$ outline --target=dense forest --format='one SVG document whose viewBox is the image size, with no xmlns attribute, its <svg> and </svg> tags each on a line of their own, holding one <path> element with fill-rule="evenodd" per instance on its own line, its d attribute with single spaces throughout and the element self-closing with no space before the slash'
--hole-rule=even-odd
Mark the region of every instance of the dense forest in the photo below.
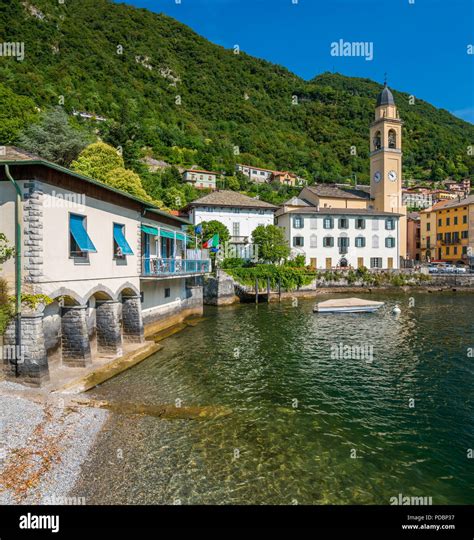
<svg viewBox="0 0 474 540">
<path fill-rule="evenodd" d="M 122 149 L 125 166 L 142 176 L 144 186 L 155 199 L 164 197 L 160 174 L 148 175 L 141 160 L 146 155 L 179 166 L 197 166 L 233 175 L 236 161 L 282 170 L 291 170 L 310 181 L 344 181 L 356 177 L 359 183 L 369 182 L 368 127 L 373 118 L 375 99 L 382 86 L 370 80 L 325 73 L 307 82 L 282 67 L 211 43 L 186 26 L 167 16 L 104 0 L 68 0 L 63 4 L 50 0 L 1 0 L 0 5 L 0 32 L 4 41 L 25 43 L 25 60 L 3 57 L 0 63 L 0 144 L 18 144 L 24 130 L 34 122 L 39 122 L 47 110 L 59 106 L 68 114 L 71 125 L 91 142 L 97 138 Z M 474 166 L 468 147 L 474 139 L 474 126 L 417 98 L 412 105 L 407 94 L 393 91 L 404 125 L 404 177 L 439 181 L 448 177 L 459 179 L 472 174 Z M 84 111 L 105 117 L 105 123 L 72 116 L 73 111 Z M 229 179 L 231 189 L 243 189 L 242 179 Z M 276 201 L 282 194 L 267 198 Z"/>
</svg>

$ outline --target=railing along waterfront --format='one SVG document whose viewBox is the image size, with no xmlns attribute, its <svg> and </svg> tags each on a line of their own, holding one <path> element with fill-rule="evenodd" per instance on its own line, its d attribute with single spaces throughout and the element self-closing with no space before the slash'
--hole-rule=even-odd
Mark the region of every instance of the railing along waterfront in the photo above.
<svg viewBox="0 0 474 540">
<path fill-rule="evenodd" d="M 208 259 L 193 260 L 189 259 L 167 258 L 151 257 L 142 257 L 142 276 L 167 276 L 193 274 L 200 274 L 210 272 L 211 268 L 211 261 Z"/>
</svg>

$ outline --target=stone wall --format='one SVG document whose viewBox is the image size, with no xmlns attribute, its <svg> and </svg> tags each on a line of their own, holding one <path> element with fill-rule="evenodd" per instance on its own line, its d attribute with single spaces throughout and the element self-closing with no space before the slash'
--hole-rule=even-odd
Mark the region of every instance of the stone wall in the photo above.
<svg viewBox="0 0 474 540">
<path fill-rule="evenodd" d="M 218 269 L 217 273 L 217 277 L 211 276 L 206 276 L 204 279 L 204 289 L 203 294 L 204 300 L 204 304 L 209 305 L 227 305 L 232 304 L 238 301 L 235 290 L 235 283 L 232 277 L 223 271 Z"/>
<path fill-rule="evenodd" d="M 13 319 L 9 324 L 5 332 L 3 342 L 4 351 L 3 358 L 3 368 L 6 378 L 16 378 L 16 372 L 24 384 L 35 386 L 40 386 L 49 380 L 48 362 L 42 323 L 43 313 L 29 313 L 21 315 L 21 345 L 17 342 L 16 319 Z"/>
</svg>

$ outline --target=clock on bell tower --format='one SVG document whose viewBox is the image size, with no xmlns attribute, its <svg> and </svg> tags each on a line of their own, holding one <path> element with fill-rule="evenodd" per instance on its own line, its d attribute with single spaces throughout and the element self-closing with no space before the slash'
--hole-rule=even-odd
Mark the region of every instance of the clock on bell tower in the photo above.
<svg viewBox="0 0 474 540">
<path fill-rule="evenodd" d="M 375 210 L 394 213 L 403 215 L 400 219 L 400 256 L 406 258 L 406 208 L 402 201 L 402 121 L 399 117 L 393 96 L 386 83 L 382 91 L 378 96 L 375 111 L 375 119 L 370 126 L 370 176 L 371 180 L 370 189 L 372 201 Z"/>
</svg>

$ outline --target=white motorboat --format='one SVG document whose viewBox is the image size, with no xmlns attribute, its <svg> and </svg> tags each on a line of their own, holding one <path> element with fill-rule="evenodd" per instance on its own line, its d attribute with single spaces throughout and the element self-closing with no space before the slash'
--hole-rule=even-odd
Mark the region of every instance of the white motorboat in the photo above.
<svg viewBox="0 0 474 540">
<path fill-rule="evenodd" d="M 329 300 L 317 303 L 312 310 L 318 313 L 345 313 L 374 312 L 384 305 L 384 302 L 379 302 L 356 298 L 347 298 L 343 299 Z"/>
</svg>

